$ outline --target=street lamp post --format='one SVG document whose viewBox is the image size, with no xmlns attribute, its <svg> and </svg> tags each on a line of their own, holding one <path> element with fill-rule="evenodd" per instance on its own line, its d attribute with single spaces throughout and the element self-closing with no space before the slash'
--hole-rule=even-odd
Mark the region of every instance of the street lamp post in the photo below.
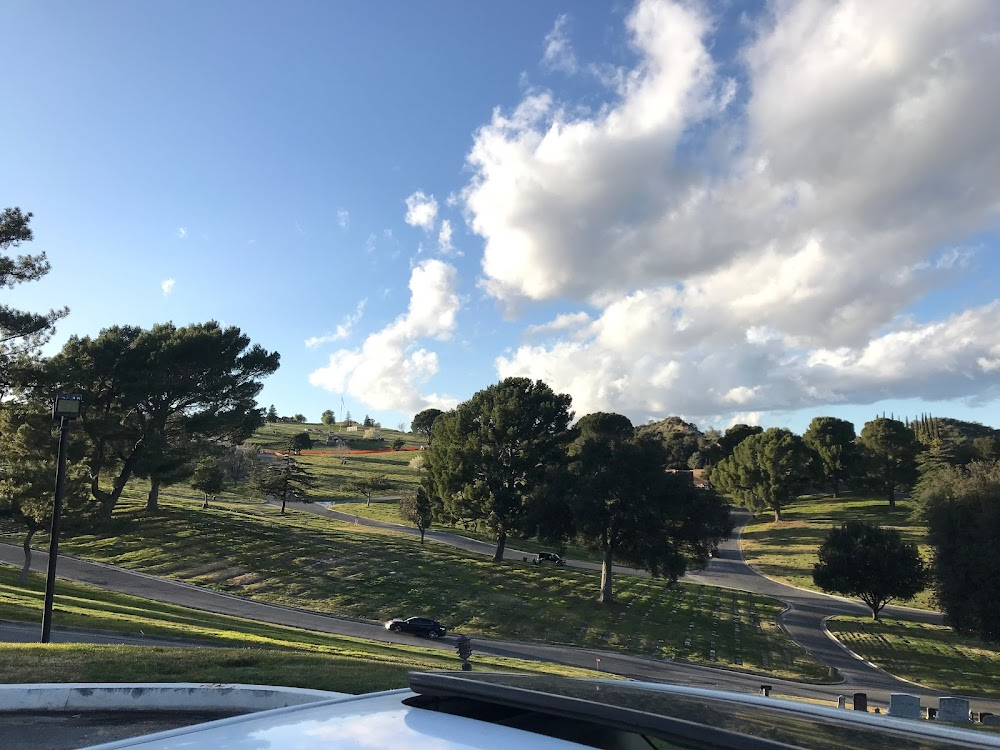
<svg viewBox="0 0 1000 750">
<path fill-rule="evenodd" d="M 59 522 L 62 510 L 62 504 L 65 482 L 67 440 L 71 422 L 79 416 L 82 404 L 82 396 L 75 394 L 59 394 L 53 404 L 52 418 L 60 422 L 60 433 L 57 462 L 56 483 L 50 531 L 50 541 L 42 623 L 41 642 L 46 643 L 50 642 L 52 615 L 58 546 Z"/>
</svg>

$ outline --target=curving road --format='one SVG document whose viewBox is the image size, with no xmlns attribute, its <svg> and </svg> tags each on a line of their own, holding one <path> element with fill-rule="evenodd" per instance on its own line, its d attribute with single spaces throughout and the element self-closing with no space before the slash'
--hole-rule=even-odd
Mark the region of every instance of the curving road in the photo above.
<svg viewBox="0 0 1000 750">
<path fill-rule="evenodd" d="M 717 555 L 704 570 L 689 573 L 683 579 L 690 582 L 741 590 L 768 596 L 783 601 L 789 608 L 779 617 L 779 624 L 790 638 L 821 662 L 839 673 L 845 684 L 899 691 L 909 684 L 858 658 L 825 632 L 823 622 L 826 618 L 839 615 L 870 615 L 868 608 L 859 602 L 797 588 L 763 576 L 746 562 L 741 551 L 741 535 L 743 527 L 751 518 L 748 512 L 740 509 L 733 512 L 736 530 L 732 538 L 720 545 Z M 365 518 L 337 511 L 329 506 L 295 503 L 295 510 L 332 517 L 341 521 L 419 536 L 419 530 L 407 526 Z M 471 539 L 452 533 L 428 530 L 426 538 L 471 552 L 492 556 L 496 545 Z M 940 613 L 888 606 L 884 615 L 895 618 L 940 624 L 944 620 Z M 567 567 L 600 571 L 600 564 L 587 561 L 567 560 Z M 506 548 L 504 558 L 518 560 L 534 557 L 535 553 Z M 615 566 L 614 571 L 619 574 L 648 576 L 647 571 Z"/>
<path fill-rule="evenodd" d="M 599 668 L 625 677 L 755 693 L 763 682 L 772 685 L 776 693 L 830 702 L 840 695 L 864 689 L 874 705 L 887 705 L 889 692 L 906 692 L 922 696 L 926 701 L 944 694 L 907 683 L 857 659 L 824 633 L 820 622 L 829 615 L 865 613 L 862 605 L 777 583 L 756 573 L 741 557 L 738 537 L 722 545 L 718 555 L 705 570 L 686 576 L 693 582 L 741 589 L 778 598 L 790 605 L 779 622 L 788 635 L 820 660 L 839 671 L 843 681 L 813 685 L 594 649 L 476 638 L 476 651 L 492 655 L 541 660 L 588 668 Z M 454 648 L 449 638 L 439 643 L 387 632 L 380 624 L 254 601 L 113 566 L 60 555 L 59 577 L 158 601 L 260 621 L 385 642 L 403 642 L 444 649 Z M 494 545 L 444 532 L 428 531 L 428 538 L 476 553 L 493 555 Z M 24 558 L 19 546 L 0 543 L 0 563 L 20 565 Z M 293 508 L 355 523 L 355 516 L 297 503 Z M 357 519 L 359 524 L 418 534 L 418 530 L 368 519 Z M 1000 712 L 1000 701 L 973 700 L 973 709 Z M 44 571 L 48 555 L 40 551 L 33 554 L 33 570 Z M 895 614 L 933 621 L 939 615 L 903 610 Z M 534 554 L 510 549 L 507 556 L 517 560 Z M 573 567 L 599 568 L 594 562 L 570 561 Z M 621 567 L 621 573 L 641 573 Z"/>
</svg>

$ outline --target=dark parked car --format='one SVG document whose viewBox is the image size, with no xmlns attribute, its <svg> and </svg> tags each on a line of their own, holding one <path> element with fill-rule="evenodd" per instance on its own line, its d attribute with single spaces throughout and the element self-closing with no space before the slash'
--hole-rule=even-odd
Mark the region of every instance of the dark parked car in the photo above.
<svg viewBox="0 0 1000 750">
<path fill-rule="evenodd" d="M 435 620 L 429 618 L 417 617 L 411 617 L 404 619 L 395 618 L 385 623 L 386 629 L 398 633 L 407 633 L 425 636 L 431 638 L 439 638 L 445 635 L 447 631 L 445 627 Z"/>
<path fill-rule="evenodd" d="M 559 565 L 564 565 L 566 561 L 558 554 L 549 552 L 539 552 L 537 556 L 537 562 L 550 562 Z"/>
</svg>

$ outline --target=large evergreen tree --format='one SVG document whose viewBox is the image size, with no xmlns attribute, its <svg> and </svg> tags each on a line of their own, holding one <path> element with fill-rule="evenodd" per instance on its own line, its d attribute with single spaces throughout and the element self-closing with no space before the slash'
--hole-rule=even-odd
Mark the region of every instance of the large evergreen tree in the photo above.
<svg viewBox="0 0 1000 750">
<path fill-rule="evenodd" d="M 710 470 L 709 481 L 722 492 L 729 493 L 752 512 L 768 509 L 773 510 L 775 522 L 781 521 L 781 509 L 797 496 L 804 487 L 810 472 L 810 456 L 801 438 L 782 428 L 772 428 L 760 433 L 748 435 L 737 444 L 731 456 L 724 459 Z"/>
<path fill-rule="evenodd" d="M 861 486 L 886 497 L 890 508 L 895 508 L 896 491 L 913 486 L 917 478 L 917 457 L 920 447 L 913 430 L 898 420 L 880 417 L 865 424 L 857 441 L 863 468 L 858 482 Z"/>
<path fill-rule="evenodd" d="M 0 303 L 0 389 L 7 390 L 11 385 L 11 365 L 36 351 L 54 331 L 54 323 L 69 313 L 67 308 L 40 313 L 28 312 Z M 10 289 L 22 283 L 38 280 L 47 274 L 50 269 L 45 253 L 36 254 L 8 255 L 9 251 L 16 250 L 24 243 L 32 241 L 33 235 L 30 225 L 32 214 L 23 212 L 18 208 L 7 208 L 0 212 L 0 289 Z"/>
<path fill-rule="evenodd" d="M 817 552 L 819 560 L 813 567 L 813 582 L 824 591 L 861 598 L 872 611 L 873 620 L 878 620 L 879 614 L 886 604 L 895 599 L 909 600 L 926 587 L 928 579 L 927 571 L 915 544 L 903 541 L 899 531 L 860 521 L 852 521 L 840 527 L 832 529 Z"/>
<path fill-rule="evenodd" d="M 838 498 L 840 484 L 849 480 L 858 469 L 855 444 L 856 436 L 854 425 L 849 421 L 832 417 L 815 417 L 802 437 L 805 444 L 816 454 L 821 472 L 831 487 L 834 498 Z"/>
<path fill-rule="evenodd" d="M 312 474 L 296 461 L 293 454 L 287 452 L 280 455 L 271 463 L 262 467 L 251 477 L 250 488 L 265 499 L 280 500 L 280 514 L 285 515 L 286 503 L 290 500 L 298 500 L 304 502 L 311 502 L 307 492 L 315 486 L 315 480 Z"/>
<path fill-rule="evenodd" d="M 950 624 L 961 632 L 970 633 L 993 643 L 1000 643 L 1000 555 L 996 554 L 1000 546 L 1000 462 L 975 462 L 966 467 L 946 467 L 921 484 L 917 497 L 921 513 L 928 526 L 928 540 L 933 548 L 933 567 L 936 597 Z"/>
<path fill-rule="evenodd" d="M 178 328 L 168 322 L 146 330 L 131 326 L 107 328 L 96 337 L 71 337 L 60 352 L 47 363 L 42 390 L 82 393 L 85 405 L 78 426 L 90 440 L 89 468 L 92 494 L 101 502 L 104 517 L 109 517 L 126 484 L 142 463 L 155 465 L 167 451 L 176 447 L 173 435 L 199 440 L 217 439 L 240 443 L 263 423 L 263 414 L 254 401 L 262 386 L 261 379 L 278 369 L 279 356 L 253 344 L 237 327 L 222 328 L 215 321 Z"/>
<path fill-rule="evenodd" d="M 435 421 L 443 414 L 442 410 L 434 408 L 429 408 L 418 413 L 414 416 L 411 424 L 411 428 L 413 432 L 426 438 L 427 442 L 430 443 L 432 439 L 432 429 Z"/>
<path fill-rule="evenodd" d="M 508 378 L 479 392 L 454 410 L 438 417 L 434 425 L 434 440 L 426 453 L 430 489 L 441 502 L 445 514 L 453 518 L 484 522 L 496 535 L 497 545 L 494 561 L 502 560 L 508 532 L 519 529 L 529 517 L 532 504 L 544 497 L 555 467 L 563 461 L 571 416 L 571 396 L 556 393 L 544 383 L 523 378 Z"/>
<path fill-rule="evenodd" d="M 627 418 L 619 414 L 597 413 L 584 416 L 575 427 L 575 439 L 569 447 L 573 520 L 576 534 L 590 546 L 602 553 L 602 573 L 599 600 L 605 603 L 613 602 L 613 563 L 617 560 L 675 580 L 684 573 L 689 562 L 704 564 L 708 560 L 709 550 L 731 531 L 728 506 L 715 491 L 696 489 L 686 477 L 664 471 L 671 457 L 663 443 L 650 433 L 636 434 Z"/>
</svg>

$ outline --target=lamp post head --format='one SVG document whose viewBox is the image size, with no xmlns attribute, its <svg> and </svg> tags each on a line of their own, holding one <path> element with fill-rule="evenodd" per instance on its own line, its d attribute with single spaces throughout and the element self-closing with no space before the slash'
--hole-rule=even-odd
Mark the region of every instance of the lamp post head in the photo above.
<svg viewBox="0 0 1000 750">
<path fill-rule="evenodd" d="M 52 416 L 54 420 L 67 419 L 71 420 L 77 418 L 80 414 L 82 406 L 82 396 L 78 394 L 59 394 L 55 399 L 53 403 Z"/>
</svg>

